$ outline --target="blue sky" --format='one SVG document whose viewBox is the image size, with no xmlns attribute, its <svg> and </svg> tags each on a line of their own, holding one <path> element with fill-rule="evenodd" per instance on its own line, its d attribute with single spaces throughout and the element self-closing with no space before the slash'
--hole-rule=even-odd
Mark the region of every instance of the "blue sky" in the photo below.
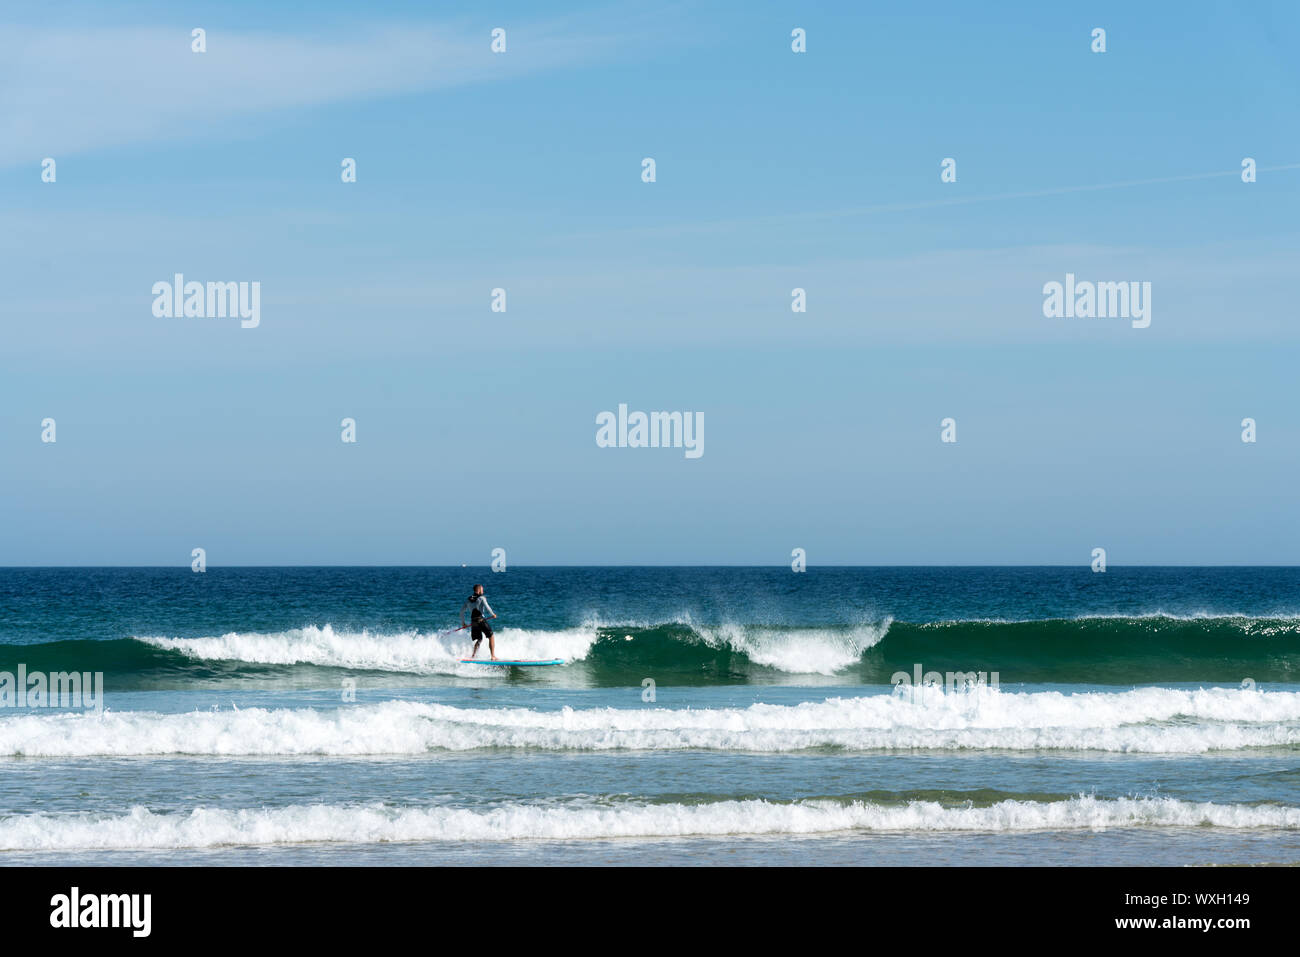
<svg viewBox="0 0 1300 957">
<path fill-rule="evenodd" d="M 913 11 L 878 3 L 545 4 L 324 4 L 0 4 L 0 248 L 5 266 L 0 306 L 0 564 L 188 564 L 191 547 L 205 547 L 210 564 L 484 564 L 499 545 L 513 564 L 786 564 L 794 546 L 820 564 L 1083 564 L 1100 545 L 1112 564 L 1300 564 L 1297 254 L 1300 250 L 1300 9 L 1293 4 L 928 4 Z M 1044 318 L 1042 285 L 1070 272 L 1087 279 L 1152 282 L 1152 324 Z M 180 272 L 190 279 L 261 282 L 262 325 L 153 317 L 151 286 Z M 618 406 L 703 412 L 707 451 L 597 448 L 595 415 Z M 958 443 L 940 444 L 939 421 L 956 418 Z M 207 30 L 208 53 L 190 53 L 191 28 Z M 341 158 L 357 159 L 358 182 L 340 183 Z M 358 421 L 356 445 L 338 439 L 344 415 Z M 1258 420 L 1258 443 L 1239 441 L 1245 416 Z M 942 158 L 957 159 L 957 183 L 940 183 Z M 492 28 L 507 30 L 507 53 L 489 52 Z M 1242 157 L 1258 161 L 1258 182 L 1241 183 Z M 44 417 L 57 419 L 58 443 L 39 441 Z M 1092 28 L 1107 29 L 1107 53 L 1090 52 Z M 808 312 L 790 312 L 793 287 L 807 289 Z M 489 310 L 492 288 L 507 289 L 508 312 Z M 790 52 L 792 28 L 807 30 L 807 53 Z M 41 183 L 42 158 L 56 158 L 57 183 Z M 639 178 L 645 156 L 657 160 L 656 183 Z"/>
</svg>

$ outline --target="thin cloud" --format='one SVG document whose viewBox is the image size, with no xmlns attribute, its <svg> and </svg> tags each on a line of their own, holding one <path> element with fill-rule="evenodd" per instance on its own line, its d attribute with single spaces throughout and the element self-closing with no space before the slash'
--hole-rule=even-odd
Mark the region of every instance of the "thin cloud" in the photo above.
<svg viewBox="0 0 1300 957">
<path fill-rule="evenodd" d="M 224 123 L 254 114 L 500 80 L 595 61 L 619 46 L 616 36 L 582 30 L 570 19 L 509 27 L 507 53 L 495 56 L 489 49 L 491 23 L 467 25 L 391 24 L 323 36 L 208 30 L 206 54 L 192 53 L 189 27 L 125 27 L 76 30 L 17 26 L 0 29 L 0 63 L 6 78 L 0 96 L 0 166 L 143 142 L 210 136 Z M 612 23 L 607 17 L 585 22 Z"/>
</svg>

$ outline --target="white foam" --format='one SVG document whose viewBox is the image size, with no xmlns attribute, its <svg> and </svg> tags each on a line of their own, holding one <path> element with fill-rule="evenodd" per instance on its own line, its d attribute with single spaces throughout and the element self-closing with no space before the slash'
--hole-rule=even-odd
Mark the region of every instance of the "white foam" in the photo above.
<svg viewBox="0 0 1300 957">
<path fill-rule="evenodd" d="M 1251 637 L 1273 637 L 1279 635 L 1288 636 L 1300 633 L 1300 617 L 1288 612 L 1271 615 L 1251 615 L 1243 613 L 1219 613 L 1204 611 L 1188 613 L 1175 613 L 1158 610 L 1135 614 L 1089 613 L 1057 618 L 982 618 L 948 619 L 915 623 L 918 628 L 939 630 L 966 625 L 1034 625 L 1105 622 L 1110 623 L 1186 624 L 1195 623 L 1233 624 L 1244 634 Z"/>
<path fill-rule="evenodd" d="M 259 664 L 282 665 L 307 664 L 342 669 L 483 677 L 484 670 L 481 666 L 461 664 L 458 659 L 468 656 L 473 648 L 468 631 L 429 633 L 411 631 L 394 634 L 336 631 L 330 626 L 312 626 L 275 633 L 230 633 L 220 636 L 189 638 L 142 636 L 138 640 L 200 660 L 238 661 Z M 586 627 L 560 631 L 533 631 L 501 628 L 497 630 L 498 651 L 508 648 L 511 657 L 523 659 L 544 659 L 583 660 L 598 637 L 594 628 Z"/>
<path fill-rule="evenodd" d="M 755 704 L 746 708 L 676 709 L 646 707 L 543 710 L 524 708 L 464 708 L 424 702 L 398 701 L 324 709 L 259 708 L 182 713 L 124 712 L 13 715 L 0 717 L 0 756 L 55 757 L 180 754 L 225 756 L 421 754 L 428 751 L 509 748 L 548 750 L 656 750 L 689 749 L 783 752 L 830 746 L 853 750 L 924 749 L 1094 750 L 1116 752 L 1187 753 L 1300 745 L 1300 693 L 1215 688 L 1194 690 L 1148 688 L 1119 692 L 1060 693 L 1054 692 L 1012 693 L 981 687 L 969 693 L 928 693 L 915 703 L 896 695 L 882 694 L 788 705 Z"/>
<path fill-rule="evenodd" d="M 124 814 L 31 814 L 0 817 L 0 851 L 95 849 L 203 848 L 231 845 L 275 845 L 309 843 L 346 843 L 549 840 L 834 834 L 838 832 L 983 832 L 996 833 L 1146 827 L 1193 827 L 1294 829 L 1300 827 L 1300 808 L 1271 805 L 1225 805 L 1187 802 L 1168 798 L 1126 798 L 1111 800 L 1082 796 L 1053 802 L 1007 800 L 988 806 L 945 807 L 935 802 L 917 801 L 896 805 L 821 800 L 785 803 L 751 800 L 694 804 L 578 806 L 515 804 L 483 810 L 447 807 L 399 808 L 378 804 L 362 806 L 316 805 L 235 810 L 200 808 L 188 813 L 156 813 L 139 806 Z"/>
<path fill-rule="evenodd" d="M 346 669 L 482 677 L 483 668 L 458 662 L 473 648 L 467 632 L 426 633 L 410 631 L 393 634 L 341 631 L 325 624 L 272 633 L 233 632 L 218 636 L 192 638 L 140 636 L 141 641 L 200 660 L 231 661 L 273 665 L 307 664 Z M 789 673 L 832 675 L 857 662 L 863 652 L 884 638 L 891 620 L 857 625 L 852 630 L 729 624 L 710 626 L 694 624 L 685 616 L 674 623 L 690 628 L 701 644 L 745 654 L 754 663 Z M 525 659 L 559 658 L 570 663 L 586 659 L 603 630 L 613 630 L 633 626 L 603 624 L 594 617 L 575 628 L 556 631 L 535 631 L 500 627 L 497 632 L 498 653 L 508 650 L 509 657 Z"/>
<path fill-rule="evenodd" d="M 745 654 L 753 663 L 793 674 L 813 674 L 832 675 L 858 662 L 863 652 L 881 641 L 889 629 L 892 618 L 880 622 L 860 624 L 849 630 L 827 628 L 725 624 L 718 626 L 690 625 L 702 642 L 711 647 L 728 649 Z"/>
</svg>

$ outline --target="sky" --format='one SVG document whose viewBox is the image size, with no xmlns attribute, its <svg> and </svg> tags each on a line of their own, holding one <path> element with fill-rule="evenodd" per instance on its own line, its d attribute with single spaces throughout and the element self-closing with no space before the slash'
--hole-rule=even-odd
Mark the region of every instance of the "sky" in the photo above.
<svg viewBox="0 0 1300 957">
<path fill-rule="evenodd" d="M 1300 330 L 1296 327 L 1300 242 L 1300 7 L 1292 3 L 732 3 L 0 4 L 0 565 L 188 565 L 200 546 L 211 564 L 487 564 L 495 547 L 513 564 L 788 564 L 799 547 L 810 565 L 1081 564 L 1102 546 L 1110 564 L 1300 564 Z M 260 323 L 155 316 L 153 285 L 179 273 L 189 281 L 260 282 Z M 705 450 L 598 447 L 596 416 L 619 406 L 701 415 Z M 1151 322 L 1044 316 L 1044 285 L 1079 280 L 1150 283 Z M 356 420 L 356 442 L 341 441 L 343 418 Z M 956 442 L 940 441 L 945 418 L 956 420 Z M 206 53 L 191 51 L 193 29 L 205 30 Z M 342 182 L 343 159 L 356 160 L 356 182 Z M 805 289 L 806 312 L 791 310 L 793 289 Z"/>
</svg>

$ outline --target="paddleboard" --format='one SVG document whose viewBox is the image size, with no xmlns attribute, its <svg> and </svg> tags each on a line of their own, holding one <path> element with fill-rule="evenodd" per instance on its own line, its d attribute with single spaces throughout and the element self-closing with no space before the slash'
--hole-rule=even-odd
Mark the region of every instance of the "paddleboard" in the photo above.
<svg viewBox="0 0 1300 957">
<path fill-rule="evenodd" d="M 560 665 L 564 663 L 562 659 L 538 660 L 512 660 L 502 659 L 496 660 L 476 659 L 460 659 L 461 663 L 497 666 L 515 666 L 519 667 L 532 666 L 543 666 Z"/>
</svg>

